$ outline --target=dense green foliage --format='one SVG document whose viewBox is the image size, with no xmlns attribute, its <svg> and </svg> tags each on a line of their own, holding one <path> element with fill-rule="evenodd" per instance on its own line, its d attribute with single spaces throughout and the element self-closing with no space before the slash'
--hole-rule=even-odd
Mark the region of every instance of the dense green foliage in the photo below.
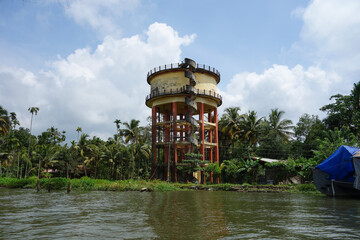
<svg viewBox="0 0 360 240">
<path fill-rule="evenodd" d="M 197 185 L 192 184 L 168 183 L 157 180 L 152 181 L 138 180 L 121 180 L 115 181 L 109 180 L 93 179 L 86 177 L 79 179 L 53 178 L 40 179 L 40 191 L 66 190 L 69 183 L 71 182 L 72 190 L 77 191 L 88 191 L 92 190 L 99 191 L 153 191 L 157 192 L 178 191 L 207 190 L 205 191 L 231 191 L 254 192 L 293 192 L 318 193 L 318 192 L 313 184 L 308 184 L 292 185 L 288 184 L 276 185 L 269 185 L 231 184 L 227 183 L 223 184 Z M 35 189 L 36 187 L 37 177 L 31 177 L 26 179 L 8 178 L 0 178 L 0 187 L 17 188 L 30 188 Z"/>
<path fill-rule="evenodd" d="M 0 176 L 22 178 L 26 178 L 29 176 L 37 176 L 41 178 L 55 177 L 74 178 L 88 177 L 118 180 L 136 178 L 148 179 L 150 176 L 151 153 L 149 128 L 139 126 L 139 121 L 135 120 L 122 123 L 118 120 L 115 121 L 117 128 L 117 133 L 111 138 L 105 141 L 97 137 L 90 138 L 88 134 L 82 133 L 80 126 L 76 130 L 78 133 L 78 139 L 69 143 L 65 143 L 66 137 L 64 131 L 59 131 L 56 127 L 51 127 L 36 137 L 30 134 L 30 130 L 22 127 L 16 128 L 19 124 L 14 113 L 8 114 L 6 110 L 0 106 L 2 123 L 7 123 L 1 126 L 2 134 L 0 138 Z M 35 117 L 33 112 L 31 118 Z"/>
<path fill-rule="evenodd" d="M 187 165 L 178 166 L 178 170 L 183 174 L 188 175 L 192 175 L 192 173 L 197 171 L 201 171 L 205 170 L 205 164 L 210 163 L 207 161 L 203 161 L 202 159 L 203 155 L 201 154 L 191 153 L 187 153 L 186 155 L 185 153 L 186 159 L 182 162 Z M 183 178 L 186 179 L 186 177 Z"/>
<path fill-rule="evenodd" d="M 349 95 L 338 94 L 330 97 L 334 102 L 321 108 L 327 115 L 322 121 L 318 116 L 303 114 L 295 125 L 285 117 L 285 112 L 278 109 L 272 109 L 268 116 L 260 117 L 254 110 L 242 114 L 240 107 L 227 107 L 219 118 L 219 142 L 220 164 L 204 162 L 195 155 L 187 156 L 188 166 L 179 166 L 180 173 L 189 174 L 194 171 L 205 170 L 208 178 L 211 172 L 215 178 L 220 177 L 222 182 L 235 183 L 266 183 L 272 174 L 271 180 L 278 182 L 287 182 L 295 176 L 300 176 L 303 182 L 312 180 L 312 174 L 311 169 L 330 155 L 341 145 L 358 146 L 360 130 L 360 83 L 357 83 Z M 140 122 L 134 119 L 128 122 L 123 122 L 118 119 L 114 120 L 117 130 L 111 138 L 105 140 L 83 133 L 81 126 L 73 130 L 77 132 L 77 139 L 73 141 L 66 141 L 66 133 L 52 126 L 38 136 L 32 135 L 31 131 L 32 125 L 41 109 L 34 107 L 29 108 L 30 129 L 21 126 L 14 112 L 9 112 L 0 105 L 0 176 L 5 177 L 1 180 L 18 178 L 22 181 L 9 180 L 8 187 L 22 187 L 34 184 L 34 177 L 40 178 L 42 185 L 46 186 L 50 185 L 55 188 L 63 188 L 69 178 L 74 178 L 73 187 L 82 189 L 93 188 L 95 179 L 107 179 L 113 181 L 139 179 L 147 180 L 151 179 L 151 135 L 150 126 L 140 126 Z M 279 159 L 284 161 L 279 162 L 265 163 L 261 158 Z M 101 186 L 105 191 L 109 184 L 104 182 Z M 159 189 L 167 189 L 169 185 L 159 186 Z M 53 177 L 57 177 L 57 182 L 53 182 Z"/>
</svg>

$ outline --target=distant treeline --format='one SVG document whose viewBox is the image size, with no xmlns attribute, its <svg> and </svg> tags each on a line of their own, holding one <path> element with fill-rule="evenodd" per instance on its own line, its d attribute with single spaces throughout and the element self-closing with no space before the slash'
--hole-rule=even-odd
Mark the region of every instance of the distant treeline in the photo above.
<svg viewBox="0 0 360 240">
<path fill-rule="evenodd" d="M 268 116 L 259 117 L 255 111 L 250 111 L 242 114 L 240 107 L 230 107 L 225 109 L 223 114 L 219 118 L 219 137 L 220 165 L 210 164 L 207 168 L 207 172 L 213 172 L 221 177 L 223 182 L 256 182 L 263 178 L 267 169 L 278 169 L 285 172 L 283 180 L 294 175 L 300 175 L 304 181 L 311 180 L 311 169 L 330 155 L 341 145 L 358 146 L 360 125 L 360 82 L 355 84 L 349 96 L 339 94 L 329 97 L 334 102 L 321 108 L 327 115 L 323 120 L 315 115 L 303 114 L 296 124 L 285 118 L 285 112 L 278 109 L 271 109 Z M 31 176 L 36 176 L 41 178 L 48 177 L 80 178 L 85 176 L 97 179 L 123 180 L 128 179 L 151 179 L 151 126 L 140 126 L 140 121 L 134 119 L 126 123 L 116 119 L 114 123 L 118 129 L 109 140 L 103 140 L 95 136 L 90 138 L 88 134 L 82 132 L 81 126 L 73 130 L 78 132 L 77 140 L 70 143 L 65 143 L 66 137 L 64 131 L 60 131 L 54 127 L 50 127 L 37 136 L 31 134 L 31 125 L 29 129 L 20 125 L 15 113 L 7 110 L 0 106 L 0 176 L 16 178 L 27 178 Z M 255 156 L 265 158 L 287 160 L 283 162 L 271 164 L 262 164 L 257 160 L 253 160 Z M 36 121 L 35 116 L 40 109 L 32 106 L 29 110 L 31 122 Z"/>
</svg>

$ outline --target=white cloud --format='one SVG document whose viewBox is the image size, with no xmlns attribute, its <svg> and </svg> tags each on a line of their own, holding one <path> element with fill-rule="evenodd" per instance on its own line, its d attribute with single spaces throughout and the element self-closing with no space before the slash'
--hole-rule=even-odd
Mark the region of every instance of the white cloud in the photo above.
<svg viewBox="0 0 360 240">
<path fill-rule="evenodd" d="M 150 88 L 146 80 L 146 75 L 149 70 L 160 65 L 181 61 L 181 47 L 189 44 L 194 40 L 195 35 L 179 36 L 175 30 L 166 24 L 158 23 L 153 23 L 149 27 L 144 37 L 137 35 L 127 38 L 118 39 L 108 35 L 93 51 L 88 48 L 78 49 L 65 58 L 60 58 L 50 64 L 50 69 L 35 73 L 20 69 L 0 67 L 0 80 L 2 84 L 0 91 L 0 102 L 10 111 L 14 111 L 26 117 L 20 119 L 22 124 L 27 121 L 27 108 L 31 106 L 38 106 L 40 110 L 34 126 L 34 130 L 42 131 L 51 126 L 74 133 L 77 126 L 81 126 L 84 132 L 97 134 L 103 136 L 111 136 L 115 131 L 115 126 L 112 122 L 116 119 L 127 121 L 134 118 L 145 121 L 150 111 L 145 105 L 145 98 Z"/>
<path fill-rule="evenodd" d="M 22 124 L 22 126 L 29 128 L 30 122 L 30 115 L 26 112 L 29 107 L 42 105 L 46 104 L 47 99 L 43 97 L 43 93 L 47 92 L 46 86 L 39 82 L 39 76 L 29 71 L 27 71 L 21 68 L 15 68 L 3 66 L 0 66 L 0 81 L 1 85 L 0 90 L 0 104 L 10 112 L 15 112 L 19 120 Z M 35 122 L 34 127 L 39 126 Z M 41 98 L 38 97 L 40 92 Z"/>
<path fill-rule="evenodd" d="M 360 60 L 360 1 L 346 0 L 325 0 L 327 1 L 313 0 L 303 12 L 302 17 L 304 24 L 301 33 L 302 44 L 307 45 L 309 51 L 313 51 L 313 60 L 321 63 L 328 68 L 334 69 L 339 72 L 346 74 L 353 72 L 360 73 L 360 67 L 358 63 Z"/>
<path fill-rule="evenodd" d="M 114 22 L 114 21 L 120 17 L 126 12 L 130 12 L 136 8 L 139 4 L 139 0 L 108 0 L 104 1 L 94 0 L 73 0 L 67 3 L 66 12 L 68 16 L 72 17 L 78 24 L 88 25 L 97 31 L 105 35 L 118 33 L 120 30 Z"/>
<path fill-rule="evenodd" d="M 353 83 L 359 81 L 358 77 L 360 73 L 360 24 L 360 1 L 346 0 L 341 1 L 335 0 L 312 0 L 306 8 L 297 8 L 291 14 L 296 17 L 302 18 L 303 24 L 299 41 L 294 43 L 290 53 L 305 58 L 307 63 L 310 59 L 309 67 L 305 68 L 299 64 L 292 68 L 285 65 L 275 65 L 261 73 L 251 73 L 245 72 L 236 74 L 223 91 L 224 107 L 233 106 L 240 106 L 243 111 L 252 110 L 257 111 L 259 116 L 267 116 L 271 108 L 278 108 L 286 112 L 286 117 L 296 122 L 299 116 L 305 113 L 324 115 L 319 108 L 329 103 L 329 97 L 337 93 L 348 94 L 353 86 Z"/>
<path fill-rule="evenodd" d="M 292 119 L 295 124 L 299 117 L 304 113 L 319 114 L 319 108 L 326 104 L 330 93 L 330 85 L 340 83 L 340 77 L 335 73 L 330 73 L 323 70 L 318 67 L 310 67 L 306 70 L 300 65 L 290 68 L 287 66 L 274 64 L 271 68 L 267 69 L 262 74 L 245 72 L 237 74 L 230 81 L 225 90 L 221 92 L 224 104 L 223 108 L 231 106 L 240 106 L 242 111 L 254 110 L 258 112 L 258 116 L 268 116 L 271 109 L 278 108 L 286 112 L 286 117 Z"/>
<path fill-rule="evenodd" d="M 302 36 L 304 40 L 314 42 L 320 50 L 336 53 L 346 52 L 346 53 L 354 47 L 360 49 L 356 41 L 360 36 L 360 29 L 357 27 L 360 26 L 360 1 L 346 0 L 341 1 L 335 0 L 330 0 L 324 1 L 314 0 L 307 8 L 304 12 L 303 15 L 304 26 L 302 32 Z M 351 47 L 348 44 L 344 45 L 344 42 L 351 43 Z"/>
</svg>

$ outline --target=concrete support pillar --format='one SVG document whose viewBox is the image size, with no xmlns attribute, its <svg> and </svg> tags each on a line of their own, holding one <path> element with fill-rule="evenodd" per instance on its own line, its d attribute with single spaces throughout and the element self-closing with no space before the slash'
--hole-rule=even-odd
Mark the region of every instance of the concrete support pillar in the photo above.
<svg viewBox="0 0 360 240">
<path fill-rule="evenodd" d="M 174 179 L 176 183 L 177 181 L 177 163 L 178 159 L 177 152 L 177 103 L 175 102 L 172 103 L 173 121 L 173 137 L 174 161 Z"/>
<path fill-rule="evenodd" d="M 205 159 L 205 143 L 204 118 L 204 105 L 203 103 L 199 103 L 199 115 L 200 127 L 199 131 L 200 141 L 200 152 L 203 156 L 202 157 L 203 162 Z M 201 173 L 201 183 L 204 184 L 205 184 L 205 173 L 204 169 Z"/>
<path fill-rule="evenodd" d="M 180 142 L 183 142 L 184 141 L 184 137 L 185 125 L 181 124 L 180 129 L 181 129 L 180 134 Z M 184 158 L 184 148 L 181 148 L 180 151 L 180 157 L 179 162 L 183 162 L 182 161 Z M 180 114 L 182 115 L 179 115 L 180 120 L 184 120 L 184 115 Z"/>
<path fill-rule="evenodd" d="M 170 119 L 170 115 L 168 110 L 165 110 L 164 117 L 164 121 L 167 122 L 164 126 L 165 130 L 164 131 L 165 137 L 164 142 L 165 140 L 164 155 L 164 180 L 166 180 L 168 175 L 168 168 L 169 154 L 169 150 L 170 132 L 170 122 L 169 124 Z"/>
<path fill-rule="evenodd" d="M 213 163 L 213 150 L 212 146 L 209 150 L 209 157 L 210 163 Z M 208 141 L 211 143 L 212 143 L 213 131 L 212 127 L 210 130 L 209 128 L 209 137 Z M 212 122 L 211 116 L 211 112 L 209 112 L 208 115 L 208 121 L 211 122 Z M 213 174 L 211 171 L 210 176 L 210 180 L 212 184 L 213 182 Z"/>
<path fill-rule="evenodd" d="M 217 112 L 217 108 L 214 108 L 214 121 L 216 126 L 215 129 L 215 137 L 214 135 L 215 139 L 216 146 L 215 149 L 215 160 L 219 165 L 219 150 L 218 133 L 218 125 Z M 219 178 L 218 179 L 217 177 L 216 182 L 219 183 Z"/>
<path fill-rule="evenodd" d="M 186 144 L 185 147 L 185 154 L 190 152 L 189 149 L 190 149 L 189 144 Z M 189 130 L 189 126 L 187 123 L 185 126 L 185 133 L 187 133 Z M 189 111 L 187 106 L 185 106 L 185 112 Z M 186 156 L 183 158 L 186 159 Z M 184 135 L 186 136 L 186 134 Z"/>
<path fill-rule="evenodd" d="M 156 128 L 156 117 L 157 111 L 156 113 L 156 108 L 154 105 L 152 108 L 152 156 L 153 160 L 152 169 L 152 175 L 155 179 L 156 177 L 156 167 L 157 157 L 156 140 L 157 133 Z"/>
</svg>

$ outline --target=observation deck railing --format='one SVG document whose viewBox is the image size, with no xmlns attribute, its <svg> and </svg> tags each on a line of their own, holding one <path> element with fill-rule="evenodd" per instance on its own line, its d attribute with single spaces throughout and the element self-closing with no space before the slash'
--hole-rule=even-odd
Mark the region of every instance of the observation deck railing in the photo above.
<svg viewBox="0 0 360 240">
<path fill-rule="evenodd" d="M 161 65 L 163 66 L 156 67 L 152 69 L 147 73 L 147 77 L 151 76 L 151 75 L 156 73 L 160 71 L 175 69 L 181 69 L 182 67 L 181 68 L 182 63 L 172 63 L 174 64 Z M 220 72 L 216 69 L 210 66 L 203 64 L 197 64 L 197 69 L 201 69 L 204 70 L 209 71 L 216 74 L 219 78 L 220 76 Z"/>
<path fill-rule="evenodd" d="M 148 95 L 147 94 L 146 101 L 146 102 L 151 99 L 160 96 L 169 95 L 184 94 L 188 94 L 188 91 L 186 91 L 186 86 L 184 86 L 181 88 L 174 89 L 159 91 L 155 91 Z M 203 89 L 205 90 L 196 89 L 196 94 L 199 96 L 208 96 L 213 97 L 221 101 L 222 103 L 222 96 L 214 91 L 208 90 Z"/>
</svg>

